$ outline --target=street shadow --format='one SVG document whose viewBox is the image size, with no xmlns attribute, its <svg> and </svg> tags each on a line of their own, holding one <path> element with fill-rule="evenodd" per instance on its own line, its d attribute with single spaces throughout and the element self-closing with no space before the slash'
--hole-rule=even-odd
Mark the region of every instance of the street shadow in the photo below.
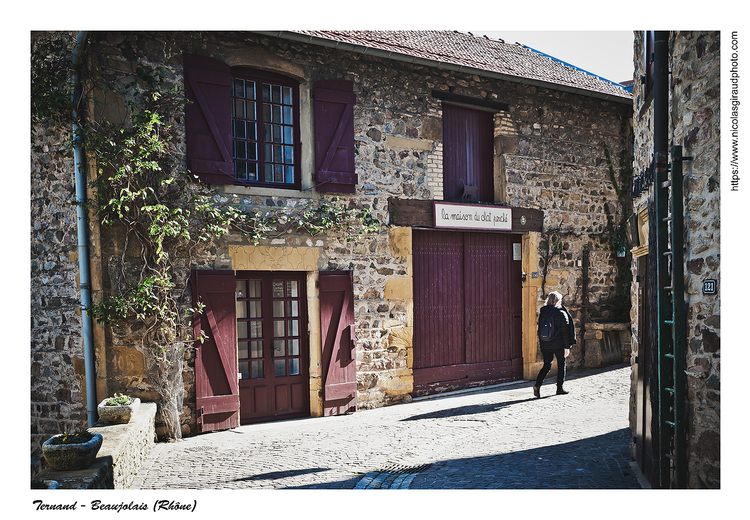
<svg viewBox="0 0 750 520">
<path fill-rule="evenodd" d="M 282 471 L 264 473 L 236 479 L 232 480 L 235 482 L 249 481 L 266 480 L 275 480 L 307 474 L 327 471 L 331 468 L 308 468 L 305 469 Z"/>
<path fill-rule="evenodd" d="M 513 405 L 546 398 L 552 396 L 548 396 L 537 398 L 532 396 L 528 398 L 504 402 L 479 405 L 472 405 L 450 408 L 412 416 L 400 420 L 403 421 L 411 421 L 429 419 L 438 419 L 468 415 L 494 412 Z"/>
<path fill-rule="evenodd" d="M 415 475 L 408 489 L 622 489 L 642 489 L 632 466 L 633 461 L 629 447 L 629 427 L 604 434 L 561 444 L 554 444 L 532 449 L 461 459 L 447 459 L 433 463 L 425 470 Z M 363 476 L 355 476 L 347 480 L 295 487 L 294 489 L 352 489 Z"/>
</svg>

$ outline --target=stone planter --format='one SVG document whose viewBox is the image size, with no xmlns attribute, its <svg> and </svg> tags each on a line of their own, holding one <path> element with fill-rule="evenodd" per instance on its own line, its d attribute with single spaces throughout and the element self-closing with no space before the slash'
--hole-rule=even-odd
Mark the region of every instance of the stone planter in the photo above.
<svg viewBox="0 0 750 520">
<path fill-rule="evenodd" d="M 85 469 L 88 468 L 95 459 L 103 441 L 102 434 L 94 434 L 93 438 L 87 442 L 76 444 L 53 444 L 53 440 L 64 434 L 59 434 L 47 440 L 42 446 L 43 455 L 47 463 L 52 469 L 64 471 Z"/>
<path fill-rule="evenodd" d="M 129 422 L 132 415 L 138 408 L 140 404 L 140 399 L 135 397 L 129 405 L 123 405 L 109 406 L 105 404 L 109 399 L 105 399 L 98 405 L 97 410 L 100 421 L 106 424 L 125 424 Z"/>
</svg>

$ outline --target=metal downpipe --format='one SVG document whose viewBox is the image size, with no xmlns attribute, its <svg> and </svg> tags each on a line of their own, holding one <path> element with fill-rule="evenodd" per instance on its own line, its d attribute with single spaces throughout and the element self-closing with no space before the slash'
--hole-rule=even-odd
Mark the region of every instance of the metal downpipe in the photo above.
<svg viewBox="0 0 750 520">
<path fill-rule="evenodd" d="M 89 245 L 85 204 L 86 196 L 85 160 L 78 124 L 78 104 L 80 100 L 81 90 L 80 79 L 77 70 L 81 60 L 81 54 L 87 38 L 87 31 L 79 31 L 72 59 L 73 71 L 73 91 L 72 96 L 73 110 L 74 161 L 75 175 L 78 251 L 79 273 L 79 283 L 81 295 L 82 317 L 82 335 L 84 354 L 87 418 L 89 428 L 97 421 L 97 409 L 95 381 L 95 359 L 93 347 L 93 323 L 88 310 L 91 306 L 91 285 L 89 263 Z"/>
</svg>

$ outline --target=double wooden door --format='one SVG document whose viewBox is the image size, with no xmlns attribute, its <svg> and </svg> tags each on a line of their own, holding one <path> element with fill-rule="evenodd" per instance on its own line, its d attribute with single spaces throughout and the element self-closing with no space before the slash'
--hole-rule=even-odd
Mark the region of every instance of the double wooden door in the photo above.
<svg viewBox="0 0 750 520">
<path fill-rule="evenodd" d="M 242 423 L 258 422 L 274 418 L 306 416 L 309 412 L 309 392 L 307 326 L 305 287 L 305 273 L 260 272 L 238 272 L 236 280 L 236 306 L 240 417 Z"/>
<path fill-rule="evenodd" d="M 516 379 L 522 377 L 520 235 L 505 234 L 415 230 L 413 234 L 414 290 L 414 393 L 418 395 L 455 388 Z"/>
</svg>

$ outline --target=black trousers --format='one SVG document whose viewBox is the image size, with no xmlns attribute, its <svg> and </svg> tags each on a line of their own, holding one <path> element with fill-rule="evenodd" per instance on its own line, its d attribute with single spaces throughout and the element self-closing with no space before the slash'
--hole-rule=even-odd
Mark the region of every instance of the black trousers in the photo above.
<svg viewBox="0 0 750 520">
<path fill-rule="evenodd" d="M 557 389 L 559 390 L 563 388 L 566 373 L 565 348 L 561 348 L 550 351 L 542 351 L 544 364 L 539 373 L 536 382 L 536 387 L 541 387 L 542 384 L 545 378 L 551 369 L 553 358 L 556 357 L 558 370 L 557 373 Z"/>
</svg>

